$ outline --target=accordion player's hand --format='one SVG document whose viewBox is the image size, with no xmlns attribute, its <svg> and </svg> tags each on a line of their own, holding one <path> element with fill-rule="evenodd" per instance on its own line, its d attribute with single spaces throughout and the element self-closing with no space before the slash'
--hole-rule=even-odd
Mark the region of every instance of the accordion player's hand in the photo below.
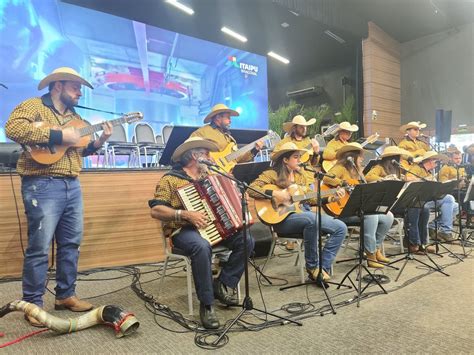
<svg viewBox="0 0 474 355">
<path fill-rule="evenodd" d="M 201 212 L 193 211 L 183 211 L 183 218 L 192 224 L 197 228 L 200 229 L 204 228 L 208 225 L 209 221 L 207 215 Z"/>
</svg>

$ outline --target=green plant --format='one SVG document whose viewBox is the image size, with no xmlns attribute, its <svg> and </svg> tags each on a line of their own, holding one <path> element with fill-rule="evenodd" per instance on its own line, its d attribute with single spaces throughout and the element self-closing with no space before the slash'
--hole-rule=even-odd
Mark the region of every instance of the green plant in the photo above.
<svg viewBox="0 0 474 355">
<path fill-rule="evenodd" d="M 345 100 L 340 110 L 340 115 L 336 116 L 335 119 L 336 122 L 339 123 L 346 121 L 350 122 L 352 124 L 356 123 L 355 97 L 352 95 Z"/>
<path fill-rule="evenodd" d="M 294 101 L 292 100 L 286 105 L 281 105 L 276 111 L 272 111 L 269 106 L 269 128 L 273 131 L 277 133 L 281 136 L 283 135 L 283 123 L 289 121 L 296 115 L 301 113 L 302 106 Z"/>
</svg>

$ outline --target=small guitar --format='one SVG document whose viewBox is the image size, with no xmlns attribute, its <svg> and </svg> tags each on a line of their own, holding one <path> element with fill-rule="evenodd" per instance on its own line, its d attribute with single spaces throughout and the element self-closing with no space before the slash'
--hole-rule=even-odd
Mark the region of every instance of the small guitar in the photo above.
<svg viewBox="0 0 474 355">
<path fill-rule="evenodd" d="M 328 203 L 322 206 L 327 213 L 333 216 L 339 216 L 347 203 L 350 197 L 350 193 L 346 193 L 342 198 L 337 201 Z M 347 190 L 345 191 L 351 192 L 355 185 L 359 184 L 359 181 L 354 179 L 346 180 L 347 186 L 343 187 Z M 321 188 L 321 192 L 334 190 L 329 185 L 322 184 Z"/>
<path fill-rule="evenodd" d="M 334 134 L 338 129 L 340 125 L 336 123 L 327 128 L 323 134 L 316 134 L 314 138 L 315 139 L 318 137 L 325 138 L 329 136 Z M 306 163 L 312 157 L 313 153 L 312 145 L 311 143 L 304 147 L 307 151 L 301 156 L 300 160 L 302 163 Z"/>
<path fill-rule="evenodd" d="M 72 120 L 61 126 L 58 127 L 47 122 L 34 122 L 33 126 L 41 128 L 60 129 L 64 129 L 68 127 L 73 127 L 78 130 L 81 137 L 77 143 L 73 145 L 64 144 L 51 147 L 46 145 L 39 145 L 29 146 L 28 150 L 32 158 L 38 163 L 48 165 L 55 163 L 63 157 L 68 148 L 73 147 L 85 147 L 89 144 L 91 135 L 95 132 L 102 130 L 102 123 L 91 125 L 85 121 L 79 120 Z M 142 119 L 144 115 L 140 112 L 132 112 L 113 120 L 108 121 L 114 126 L 121 125 L 119 124 L 135 122 Z"/>
<path fill-rule="evenodd" d="M 378 139 L 379 135 L 378 133 L 375 133 L 366 138 L 364 142 L 360 144 L 363 148 L 364 147 L 368 144 L 374 143 L 377 139 Z M 327 160 L 323 161 L 322 166 L 324 171 L 327 172 L 336 164 L 337 160 L 335 159 L 333 160 Z"/>
<path fill-rule="evenodd" d="M 278 135 L 273 131 L 269 131 L 269 133 L 265 136 L 252 142 L 237 150 L 235 150 L 236 145 L 232 142 L 228 144 L 224 150 L 217 152 L 210 152 L 210 155 L 219 167 L 226 172 L 230 172 L 234 167 L 237 163 L 237 159 L 253 149 L 257 141 L 263 140 L 266 148 L 272 149 L 276 143 L 280 139 Z"/>
<path fill-rule="evenodd" d="M 317 192 L 312 191 L 308 193 L 303 192 L 299 186 L 295 185 L 291 185 L 286 189 L 292 197 L 292 202 L 289 204 L 279 204 L 272 198 L 271 200 L 265 199 L 255 199 L 254 202 L 258 217 L 266 224 L 276 224 L 282 222 L 290 213 L 297 213 L 302 211 L 300 204 L 303 201 L 317 197 Z M 321 198 L 330 195 L 337 193 L 338 188 L 328 189 L 324 191 L 321 190 Z M 284 191 L 276 185 L 270 184 L 264 186 L 262 190 Z"/>
</svg>

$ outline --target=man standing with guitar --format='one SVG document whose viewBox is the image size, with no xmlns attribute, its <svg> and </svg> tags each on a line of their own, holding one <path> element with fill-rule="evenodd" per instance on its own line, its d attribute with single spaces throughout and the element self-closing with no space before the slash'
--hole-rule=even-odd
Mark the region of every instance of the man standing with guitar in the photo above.
<svg viewBox="0 0 474 355">
<path fill-rule="evenodd" d="M 7 137 L 27 147 L 18 160 L 17 171 L 22 179 L 22 195 L 28 223 L 28 245 L 25 254 L 22 283 L 24 300 L 42 307 L 48 268 L 48 251 L 54 236 L 57 244 L 55 302 L 55 309 L 68 309 L 76 312 L 87 311 L 93 308 L 92 304 L 77 298 L 75 294 L 79 248 L 83 234 L 83 211 L 82 194 L 78 176 L 82 167 L 82 157 L 94 153 L 112 135 L 112 126 L 108 123 L 103 123 L 103 132 L 99 139 L 89 143 L 86 148 L 72 147 L 81 139 L 79 133 L 73 126 L 63 129 L 59 127 L 74 120 L 83 121 L 74 109 L 82 95 L 81 90 L 82 85 L 92 88 L 91 84 L 81 77 L 74 69 L 63 67 L 54 70 L 39 83 L 38 90 L 49 87 L 49 92 L 41 97 L 28 99 L 17 106 L 11 114 L 5 126 Z M 35 161 L 29 152 L 29 146 L 41 145 L 53 150 L 55 145 L 71 145 L 60 159 L 51 164 L 41 164 Z M 35 319 L 25 316 L 31 325 L 40 327 L 44 326 Z M 40 122 L 49 123 L 52 128 L 36 125 Z"/>
<path fill-rule="evenodd" d="M 231 152 L 237 150 L 237 143 L 230 133 L 231 117 L 239 116 L 239 113 L 223 104 L 217 104 L 211 108 L 211 112 L 205 117 L 203 122 L 205 125 L 192 133 L 190 137 L 200 137 L 214 142 L 218 147 L 220 152 L 227 150 L 228 147 Z M 258 152 L 263 146 L 263 142 L 258 140 L 252 150 L 242 155 L 236 159 L 236 163 L 241 163 L 251 161 Z"/>
</svg>

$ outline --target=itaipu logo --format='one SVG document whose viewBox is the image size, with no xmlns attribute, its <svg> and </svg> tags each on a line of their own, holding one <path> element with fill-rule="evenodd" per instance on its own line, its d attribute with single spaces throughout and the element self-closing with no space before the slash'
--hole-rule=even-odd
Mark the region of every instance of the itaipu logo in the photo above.
<svg viewBox="0 0 474 355">
<path fill-rule="evenodd" d="M 236 57 L 234 56 L 228 56 L 228 60 L 225 65 L 229 65 L 231 66 L 240 69 L 241 73 L 242 73 L 246 75 L 250 75 L 257 76 L 258 72 L 258 66 L 242 62 L 238 62 Z"/>
</svg>

